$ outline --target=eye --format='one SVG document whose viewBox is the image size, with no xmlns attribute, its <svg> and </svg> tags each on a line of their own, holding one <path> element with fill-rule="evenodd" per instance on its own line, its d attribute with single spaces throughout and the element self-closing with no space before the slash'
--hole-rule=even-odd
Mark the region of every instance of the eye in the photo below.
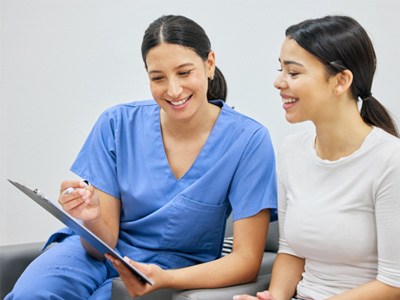
<svg viewBox="0 0 400 300">
<path fill-rule="evenodd" d="M 186 71 L 182 71 L 178 72 L 178 75 L 184 77 L 189 76 L 193 70 L 184 70 Z"/>
<path fill-rule="evenodd" d="M 295 77 L 296 76 L 300 74 L 297 72 L 288 72 L 288 73 L 291 77 Z"/>
<path fill-rule="evenodd" d="M 299 73 L 300 72 L 292 71 L 289 70 L 285 72 L 289 75 L 289 76 L 294 77 L 298 75 Z M 282 72 L 285 70 L 282 68 L 278 68 L 277 70 L 278 72 Z"/>
<path fill-rule="evenodd" d="M 156 76 L 154 77 L 150 77 L 150 80 L 154 82 L 158 82 L 162 81 L 164 77 L 160 76 Z"/>
</svg>

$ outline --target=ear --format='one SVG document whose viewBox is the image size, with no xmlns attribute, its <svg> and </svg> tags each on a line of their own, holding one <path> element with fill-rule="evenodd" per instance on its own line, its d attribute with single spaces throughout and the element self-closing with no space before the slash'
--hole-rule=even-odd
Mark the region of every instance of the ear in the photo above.
<svg viewBox="0 0 400 300">
<path fill-rule="evenodd" d="M 214 51 L 210 51 L 208 55 L 208 57 L 206 61 L 206 68 L 207 74 L 209 78 L 212 77 L 212 78 L 214 77 L 215 69 L 215 53 Z"/>
<path fill-rule="evenodd" d="M 335 75 L 335 87 L 334 85 L 335 93 L 338 95 L 340 95 L 348 92 L 351 86 L 353 79 L 353 75 L 351 71 L 349 70 L 344 70 Z"/>
</svg>

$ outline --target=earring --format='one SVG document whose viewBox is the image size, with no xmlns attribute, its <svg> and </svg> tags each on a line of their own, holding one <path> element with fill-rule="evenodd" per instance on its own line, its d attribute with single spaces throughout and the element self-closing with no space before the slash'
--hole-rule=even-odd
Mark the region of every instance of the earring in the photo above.
<svg viewBox="0 0 400 300">
<path fill-rule="evenodd" d="M 214 80 L 214 74 L 211 74 L 209 78 L 211 81 Z"/>
</svg>

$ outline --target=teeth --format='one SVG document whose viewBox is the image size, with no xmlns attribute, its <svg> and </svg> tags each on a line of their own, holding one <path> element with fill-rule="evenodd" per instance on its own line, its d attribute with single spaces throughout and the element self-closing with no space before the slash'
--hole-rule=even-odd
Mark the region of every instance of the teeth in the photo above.
<svg viewBox="0 0 400 300">
<path fill-rule="evenodd" d="M 188 97 L 186 98 L 185 98 L 181 100 L 174 102 L 170 101 L 171 104 L 175 106 L 177 106 L 182 105 L 188 101 L 189 97 Z"/>
<path fill-rule="evenodd" d="M 283 103 L 288 104 L 289 103 L 293 103 L 297 101 L 297 99 L 293 98 L 284 98 L 286 99 L 282 99 Z"/>
</svg>

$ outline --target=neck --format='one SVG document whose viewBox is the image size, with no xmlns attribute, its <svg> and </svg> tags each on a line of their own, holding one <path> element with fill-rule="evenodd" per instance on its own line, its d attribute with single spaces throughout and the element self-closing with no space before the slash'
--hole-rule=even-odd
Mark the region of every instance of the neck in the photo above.
<svg viewBox="0 0 400 300">
<path fill-rule="evenodd" d="M 192 138 L 203 133 L 209 133 L 214 125 L 220 111 L 220 108 L 212 104 L 207 103 L 205 109 L 196 113 L 193 117 L 188 120 L 178 120 L 170 118 L 162 109 L 160 115 L 160 119 L 162 131 L 164 135 L 166 134 L 169 136 L 176 138 Z"/>
<path fill-rule="evenodd" d="M 318 124 L 316 124 L 316 132 L 315 149 L 317 154 L 320 158 L 334 161 L 350 155 L 359 149 L 366 138 L 372 129 L 372 127 L 365 123 L 357 110 L 350 114 L 340 116 L 332 120 Z"/>
</svg>

